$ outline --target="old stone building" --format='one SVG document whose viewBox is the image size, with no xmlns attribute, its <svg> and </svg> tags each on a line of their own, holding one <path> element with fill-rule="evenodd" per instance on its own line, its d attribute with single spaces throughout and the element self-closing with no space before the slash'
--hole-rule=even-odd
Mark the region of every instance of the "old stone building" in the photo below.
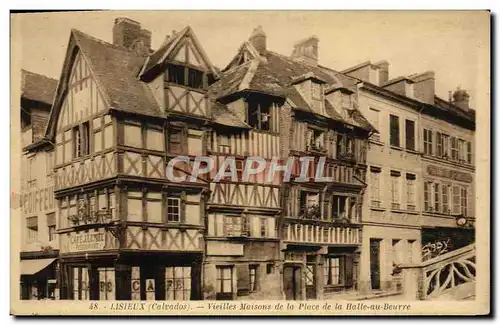
<svg viewBox="0 0 500 325">
<path fill-rule="evenodd" d="M 56 273 L 58 250 L 58 242 L 56 236 L 56 223 L 53 181 L 53 145 L 49 142 L 43 140 L 44 133 L 57 84 L 57 80 L 27 71 L 21 70 L 21 139 L 22 143 L 21 170 L 21 212 L 22 219 L 20 224 L 21 242 L 20 264 L 21 276 L 21 299 L 56 299 Z"/>
<path fill-rule="evenodd" d="M 384 61 L 376 63 L 366 62 L 342 72 L 363 81 L 359 85 L 360 109 L 379 132 L 371 136 L 367 162 L 369 168 L 367 197 L 363 217 L 364 241 L 361 257 L 360 290 L 365 292 L 375 290 L 400 290 L 401 281 L 397 266 L 407 264 L 415 264 L 474 242 L 474 174 L 472 146 L 474 142 L 475 114 L 468 106 L 468 96 L 464 90 L 458 90 L 446 101 L 435 95 L 435 74 L 431 71 L 404 77 L 389 79 L 389 62 Z"/>
<path fill-rule="evenodd" d="M 61 300 L 147 300 L 326 299 L 402 289 L 397 266 L 421 262 L 425 256 L 423 245 L 448 238 L 463 238 L 447 248 L 460 247 L 472 241 L 474 198 L 472 149 L 475 121 L 465 91 L 457 90 L 448 102 L 434 95 L 434 74 L 428 73 L 389 80 L 389 62 L 364 63 L 341 72 L 319 65 L 319 39 L 313 36 L 297 42 L 288 56 L 271 51 L 264 29 L 257 27 L 222 71 L 213 66 L 191 27 L 167 35 L 158 49 L 151 49 L 151 33 L 138 22 L 125 18 L 114 20 L 112 44 L 72 29 L 58 85 L 53 87 L 51 101 L 25 97 L 46 105 L 23 105 L 23 121 L 44 115 L 48 127 L 32 122 L 36 144 L 26 147 L 27 159 L 32 152 L 49 157 L 46 177 L 54 183 L 31 185 L 38 190 L 53 184 L 53 205 L 25 214 L 27 225 L 34 228 L 33 216 L 42 212 L 47 224 L 36 223 L 58 237 L 45 246 L 30 250 L 45 250 L 46 266 L 58 259 L 58 271 L 50 274 L 51 281 L 56 278 Z M 26 185 L 33 184 L 32 175 L 27 173 Z M 258 170 L 250 176 L 243 171 L 247 168 Z M 235 168 L 234 176 L 225 172 Z"/>
</svg>

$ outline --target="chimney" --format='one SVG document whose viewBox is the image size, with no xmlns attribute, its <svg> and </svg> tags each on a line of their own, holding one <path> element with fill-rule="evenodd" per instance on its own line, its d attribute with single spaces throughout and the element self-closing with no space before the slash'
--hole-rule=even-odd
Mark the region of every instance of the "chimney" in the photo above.
<svg viewBox="0 0 500 325">
<path fill-rule="evenodd" d="M 389 78 L 389 62 L 385 61 L 381 61 L 374 64 L 376 66 L 379 68 L 379 85 L 383 85 L 388 82 Z"/>
<path fill-rule="evenodd" d="M 264 33 L 263 29 L 260 25 L 254 29 L 249 39 L 250 42 L 253 46 L 260 54 L 264 54 L 267 48 L 267 41 L 265 31 Z"/>
<path fill-rule="evenodd" d="M 414 98 L 422 102 L 433 105 L 434 104 L 435 90 L 435 73 L 432 71 L 428 71 L 423 73 L 408 77 L 414 82 L 413 86 L 413 90 Z"/>
<path fill-rule="evenodd" d="M 468 93 L 464 90 L 460 89 L 460 87 L 457 87 L 457 91 L 453 92 L 452 98 L 453 97 L 452 103 L 456 106 L 460 108 L 465 111 L 469 111 L 469 99 L 470 97 Z"/>
<path fill-rule="evenodd" d="M 141 24 L 138 22 L 124 17 L 120 17 L 115 19 L 113 30 L 113 44 L 124 47 L 128 49 L 136 49 L 141 48 L 149 51 L 151 47 L 151 32 L 145 29 L 141 29 Z M 141 43 L 143 45 L 137 45 Z"/>
<path fill-rule="evenodd" d="M 312 36 L 298 42 L 294 45 L 294 49 L 292 53 L 291 58 L 308 63 L 312 65 L 318 65 L 318 44 L 319 40 L 316 36 Z"/>
</svg>

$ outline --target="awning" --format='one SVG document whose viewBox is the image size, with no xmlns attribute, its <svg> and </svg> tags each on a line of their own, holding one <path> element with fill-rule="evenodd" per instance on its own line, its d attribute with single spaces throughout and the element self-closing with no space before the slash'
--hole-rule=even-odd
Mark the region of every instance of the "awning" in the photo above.
<svg viewBox="0 0 500 325">
<path fill-rule="evenodd" d="M 55 258 L 49 258 L 45 259 L 41 259 L 25 260 L 21 260 L 21 275 L 33 275 L 41 271 L 47 267 L 55 261 Z"/>
</svg>

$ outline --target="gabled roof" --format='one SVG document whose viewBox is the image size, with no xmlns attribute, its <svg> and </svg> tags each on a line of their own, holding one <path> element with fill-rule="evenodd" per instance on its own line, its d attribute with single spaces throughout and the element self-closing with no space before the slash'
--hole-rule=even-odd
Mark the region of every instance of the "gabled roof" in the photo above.
<svg viewBox="0 0 500 325">
<path fill-rule="evenodd" d="M 58 81 L 56 79 L 50 78 L 40 74 L 35 73 L 22 69 L 21 72 L 21 97 L 27 99 L 51 105 L 53 101 L 57 86 Z"/>
<path fill-rule="evenodd" d="M 154 51 L 154 53 L 150 55 L 141 70 L 140 75 L 142 76 L 152 69 L 157 65 L 161 65 L 176 46 L 184 37 L 189 37 L 193 42 L 196 48 L 201 54 L 203 60 L 210 70 L 214 75 L 218 75 L 218 72 L 212 64 L 209 59 L 195 34 L 190 26 L 187 26 L 181 31 L 172 35 L 172 36 L 165 40 L 158 50 Z"/>
<path fill-rule="evenodd" d="M 55 129 L 54 123 L 59 114 L 69 78 L 72 65 L 77 52 L 79 51 L 89 66 L 91 73 L 109 108 L 132 113 L 151 116 L 163 116 L 159 106 L 146 84 L 140 81 L 137 77 L 146 58 L 131 51 L 95 38 L 75 29 L 72 29 L 62 70 L 47 131 L 47 137 L 52 136 Z"/>
</svg>

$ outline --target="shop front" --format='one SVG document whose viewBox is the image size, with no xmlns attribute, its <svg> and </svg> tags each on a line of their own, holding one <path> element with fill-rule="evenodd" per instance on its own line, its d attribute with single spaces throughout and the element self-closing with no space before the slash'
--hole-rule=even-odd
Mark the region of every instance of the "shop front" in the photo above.
<svg viewBox="0 0 500 325">
<path fill-rule="evenodd" d="M 27 300 L 58 299 L 58 294 L 56 277 L 57 269 L 57 260 L 54 256 L 45 258 L 23 259 L 20 264 L 21 270 L 20 269 L 21 279 L 20 277 L 21 285 L 21 300 Z"/>
<path fill-rule="evenodd" d="M 61 299 L 78 300 L 193 300 L 200 299 L 200 287 L 202 254 L 197 252 L 172 252 L 145 250 L 120 249 L 116 235 L 113 231 L 101 228 L 69 233 L 61 235 L 63 249 L 60 258 L 61 270 L 60 274 L 62 286 Z"/>
</svg>

